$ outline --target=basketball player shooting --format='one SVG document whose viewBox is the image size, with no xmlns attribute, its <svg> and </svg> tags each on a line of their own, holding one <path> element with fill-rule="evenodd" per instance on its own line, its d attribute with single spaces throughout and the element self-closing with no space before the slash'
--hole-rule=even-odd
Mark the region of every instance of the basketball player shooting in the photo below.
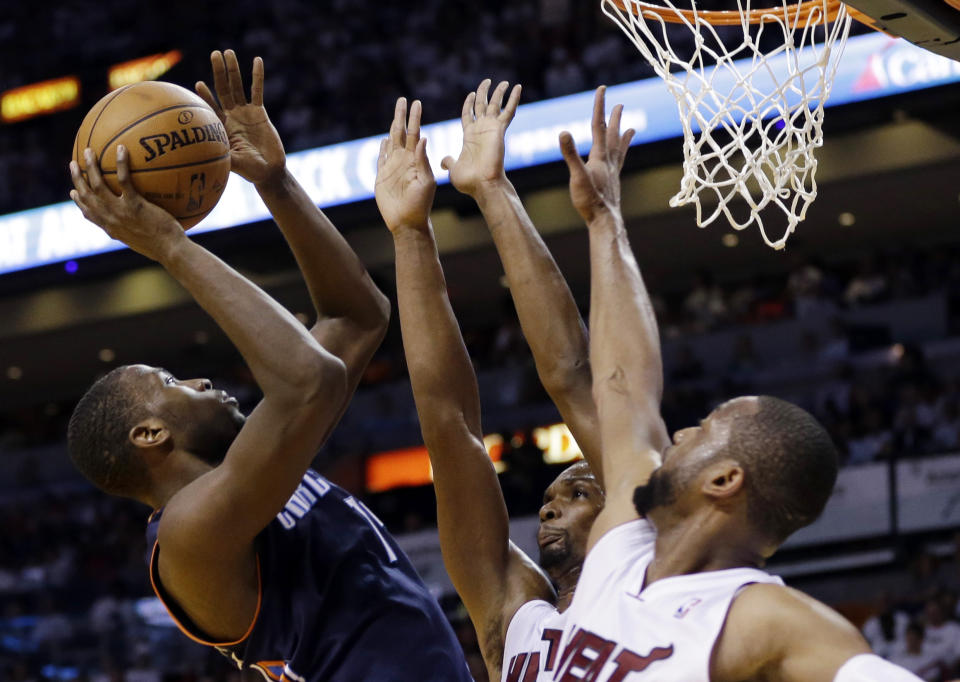
<svg viewBox="0 0 960 682">
<path fill-rule="evenodd" d="M 669 447 L 661 447 L 658 384 L 637 345 L 637 339 L 652 339 L 655 322 L 619 209 L 619 170 L 629 135 L 620 135 L 617 114 L 606 126 L 602 91 L 598 94 L 593 120 L 593 143 L 587 163 L 581 159 L 568 132 L 561 135 L 561 147 L 571 175 L 570 190 L 574 205 L 588 224 L 591 266 L 591 366 L 601 434 L 607 501 L 592 529 L 580 581 L 566 617 L 561 658 L 553 679 L 610 681 L 671 679 L 689 682 L 901 682 L 920 679 L 874 655 L 857 630 L 838 614 L 761 570 L 765 561 L 791 533 L 817 519 L 833 488 L 837 470 L 837 453 L 822 426 L 802 408 L 772 397 L 741 397 L 720 405 L 697 426 L 678 431 Z M 648 476 L 647 461 L 663 456 L 663 465 Z"/>
<path fill-rule="evenodd" d="M 254 60 L 251 100 L 247 101 L 235 53 L 211 54 L 217 103 L 207 85 L 198 84 L 197 91 L 222 118 L 230 137 L 232 169 L 256 186 L 296 257 L 319 317 L 310 331 L 260 289 L 189 238 L 171 215 L 140 197 L 131 184 L 127 151 L 118 150 L 119 197 L 106 188 L 91 150 L 87 150 L 88 182 L 72 162 L 73 198 L 86 216 L 110 235 L 163 266 L 218 323 L 243 356 L 264 396 L 248 418 L 239 412 L 235 401 L 204 379 L 178 380 L 164 369 L 138 365 L 117 368 L 98 381 L 78 403 L 69 426 L 70 455 L 78 469 L 102 490 L 141 501 L 155 510 L 148 524 L 149 570 L 154 589 L 180 628 L 195 641 L 216 647 L 240 668 L 257 670 L 264 679 L 302 682 L 380 680 L 470 680 L 459 646 L 440 609 L 396 543 L 363 504 L 307 467 L 338 420 L 386 329 L 389 306 L 351 249 L 286 169 L 283 146 L 262 105 L 263 63 Z"/>
</svg>

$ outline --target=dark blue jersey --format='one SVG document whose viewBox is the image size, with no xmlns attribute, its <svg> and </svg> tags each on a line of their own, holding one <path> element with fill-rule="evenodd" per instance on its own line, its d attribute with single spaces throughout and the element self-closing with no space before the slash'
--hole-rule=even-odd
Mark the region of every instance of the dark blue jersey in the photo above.
<svg viewBox="0 0 960 682">
<path fill-rule="evenodd" d="M 204 635 L 166 593 L 159 581 L 157 533 L 162 510 L 151 516 L 147 530 L 151 578 L 155 591 L 181 629 L 192 639 L 217 648 L 241 668 L 258 670 L 266 679 L 290 682 L 371 682 L 416 681 L 471 682 L 471 678 L 457 640 L 441 610 L 400 548 L 376 517 L 361 502 L 310 469 L 284 509 L 257 537 L 256 546 L 259 565 L 260 598 L 257 616 L 243 641 L 219 644 Z"/>
</svg>

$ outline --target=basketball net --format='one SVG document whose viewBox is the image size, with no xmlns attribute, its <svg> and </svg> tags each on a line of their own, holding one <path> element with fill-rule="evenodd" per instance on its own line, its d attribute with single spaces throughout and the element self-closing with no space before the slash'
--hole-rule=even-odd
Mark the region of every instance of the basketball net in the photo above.
<svg viewBox="0 0 960 682">
<path fill-rule="evenodd" d="M 767 245 L 781 250 L 817 195 L 815 150 L 823 144 L 822 122 L 827 99 L 850 28 L 850 17 L 843 3 L 826 0 L 752 10 L 749 0 L 737 0 L 738 12 L 708 12 L 678 8 L 669 0 L 661 7 L 638 0 L 601 0 L 603 12 L 620 26 L 676 98 L 682 123 L 684 160 L 680 191 L 669 202 L 672 207 L 695 204 L 697 225 L 704 228 L 723 214 L 737 231 L 756 223 Z M 784 234 L 775 240 L 768 235 L 760 212 L 769 207 L 779 207 L 788 219 Z M 737 208 L 742 217 L 735 216 L 730 203 L 740 196 L 749 212 Z M 717 22 L 733 26 L 718 31 Z M 684 58 L 677 54 L 682 49 L 692 57 Z M 769 60 L 777 56 L 776 67 Z"/>
</svg>

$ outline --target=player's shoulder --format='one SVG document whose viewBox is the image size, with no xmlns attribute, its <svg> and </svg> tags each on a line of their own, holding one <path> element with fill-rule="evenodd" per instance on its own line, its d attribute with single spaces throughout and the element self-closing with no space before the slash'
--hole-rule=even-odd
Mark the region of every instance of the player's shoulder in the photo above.
<svg viewBox="0 0 960 682">
<path fill-rule="evenodd" d="M 157 528 L 157 539 L 161 544 L 167 557 L 181 554 L 201 560 L 208 559 L 219 560 L 228 556 L 248 555 L 253 547 L 253 540 L 237 542 L 228 525 L 231 497 L 222 493 L 231 484 L 224 466 L 220 465 L 203 474 L 175 493 L 165 504 Z"/>
<path fill-rule="evenodd" d="M 178 530 L 189 524 L 191 520 L 195 519 L 196 513 L 201 501 L 207 497 L 214 485 L 214 481 L 217 477 L 215 469 L 200 476 L 183 487 L 171 496 L 163 507 L 160 514 L 156 514 L 159 518 L 159 531 L 163 535 L 177 534 Z"/>
<path fill-rule="evenodd" d="M 822 619 L 847 623 L 839 614 L 821 602 L 798 590 L 782 584 L 773 582 L 757 582 L 744 586 L 734 601 L 734 607 L 748 611 L 754 619 L 762 621 L 778 620 L 789 617 L 799 622 Z"/>
<path fill-rule="evenodd" d="M 748 585 L 741 589 L 732 604 L 712 656 L 712 679 L 733 680 L 760 678 L 763 670 L 780 670 L 787 661 L 805 661 L 812 658 L 834 658 L 841 663 L 851 656 L 869 650 L 859 631 L 838 613 L 819 601 L 799 591 L 781 584 L 760 582 Z"/>
<path fill-rule="evenodd" d="M 848 620 L 828 606 L 796 589 L 778 583 L 754 583 L 744 587 L 735 598 L 728 615 L 726 630 L 733 629 L 765 642 L 767 650 L 776 650 L 798 638 L 810 643 L 824 640 L 862 642 L 862 637 L 859 632 Z"/>
<path fill-rule="evenodd" d="M 536 631 L 541 629 L 549 622 L 556 619 L 560 613 L 555 603 L 542 598 L 535 598 L 521 604 L 507 620 L 507 639 L 512 631 Z"/>
</svg>

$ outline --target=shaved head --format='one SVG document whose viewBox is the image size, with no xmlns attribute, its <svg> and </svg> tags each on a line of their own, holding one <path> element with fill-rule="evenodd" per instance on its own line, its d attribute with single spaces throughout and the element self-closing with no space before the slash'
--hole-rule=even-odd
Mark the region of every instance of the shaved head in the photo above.
<svg viewBox="0 0 960 682">
<path fill-rule="evenodd" d="M 121 366 L 111 371 L 95 382 L 77 404 L 68 425 L 68 448 L 71 459 L 79 471 L 98 488 L 113 494 L 129 494 L 143 482 L 145 470 L 128 439 L 128 433 L 148 412 L 141 395 L 136 366 Z"/>
<path fill-rule="evenodd" d="M 741 462 L 747 474 L 749 516 L 756 527 L 778 544 L 798 529 L 808 525 L 818 518 L 833 491 L 838 469 L 838 456 L 835 446 L 824 428 L 813 415 L 792 403 L 769 396 L 738 399 L 728 415 L 732 420 L 726 455 Z"/>
</svg>

